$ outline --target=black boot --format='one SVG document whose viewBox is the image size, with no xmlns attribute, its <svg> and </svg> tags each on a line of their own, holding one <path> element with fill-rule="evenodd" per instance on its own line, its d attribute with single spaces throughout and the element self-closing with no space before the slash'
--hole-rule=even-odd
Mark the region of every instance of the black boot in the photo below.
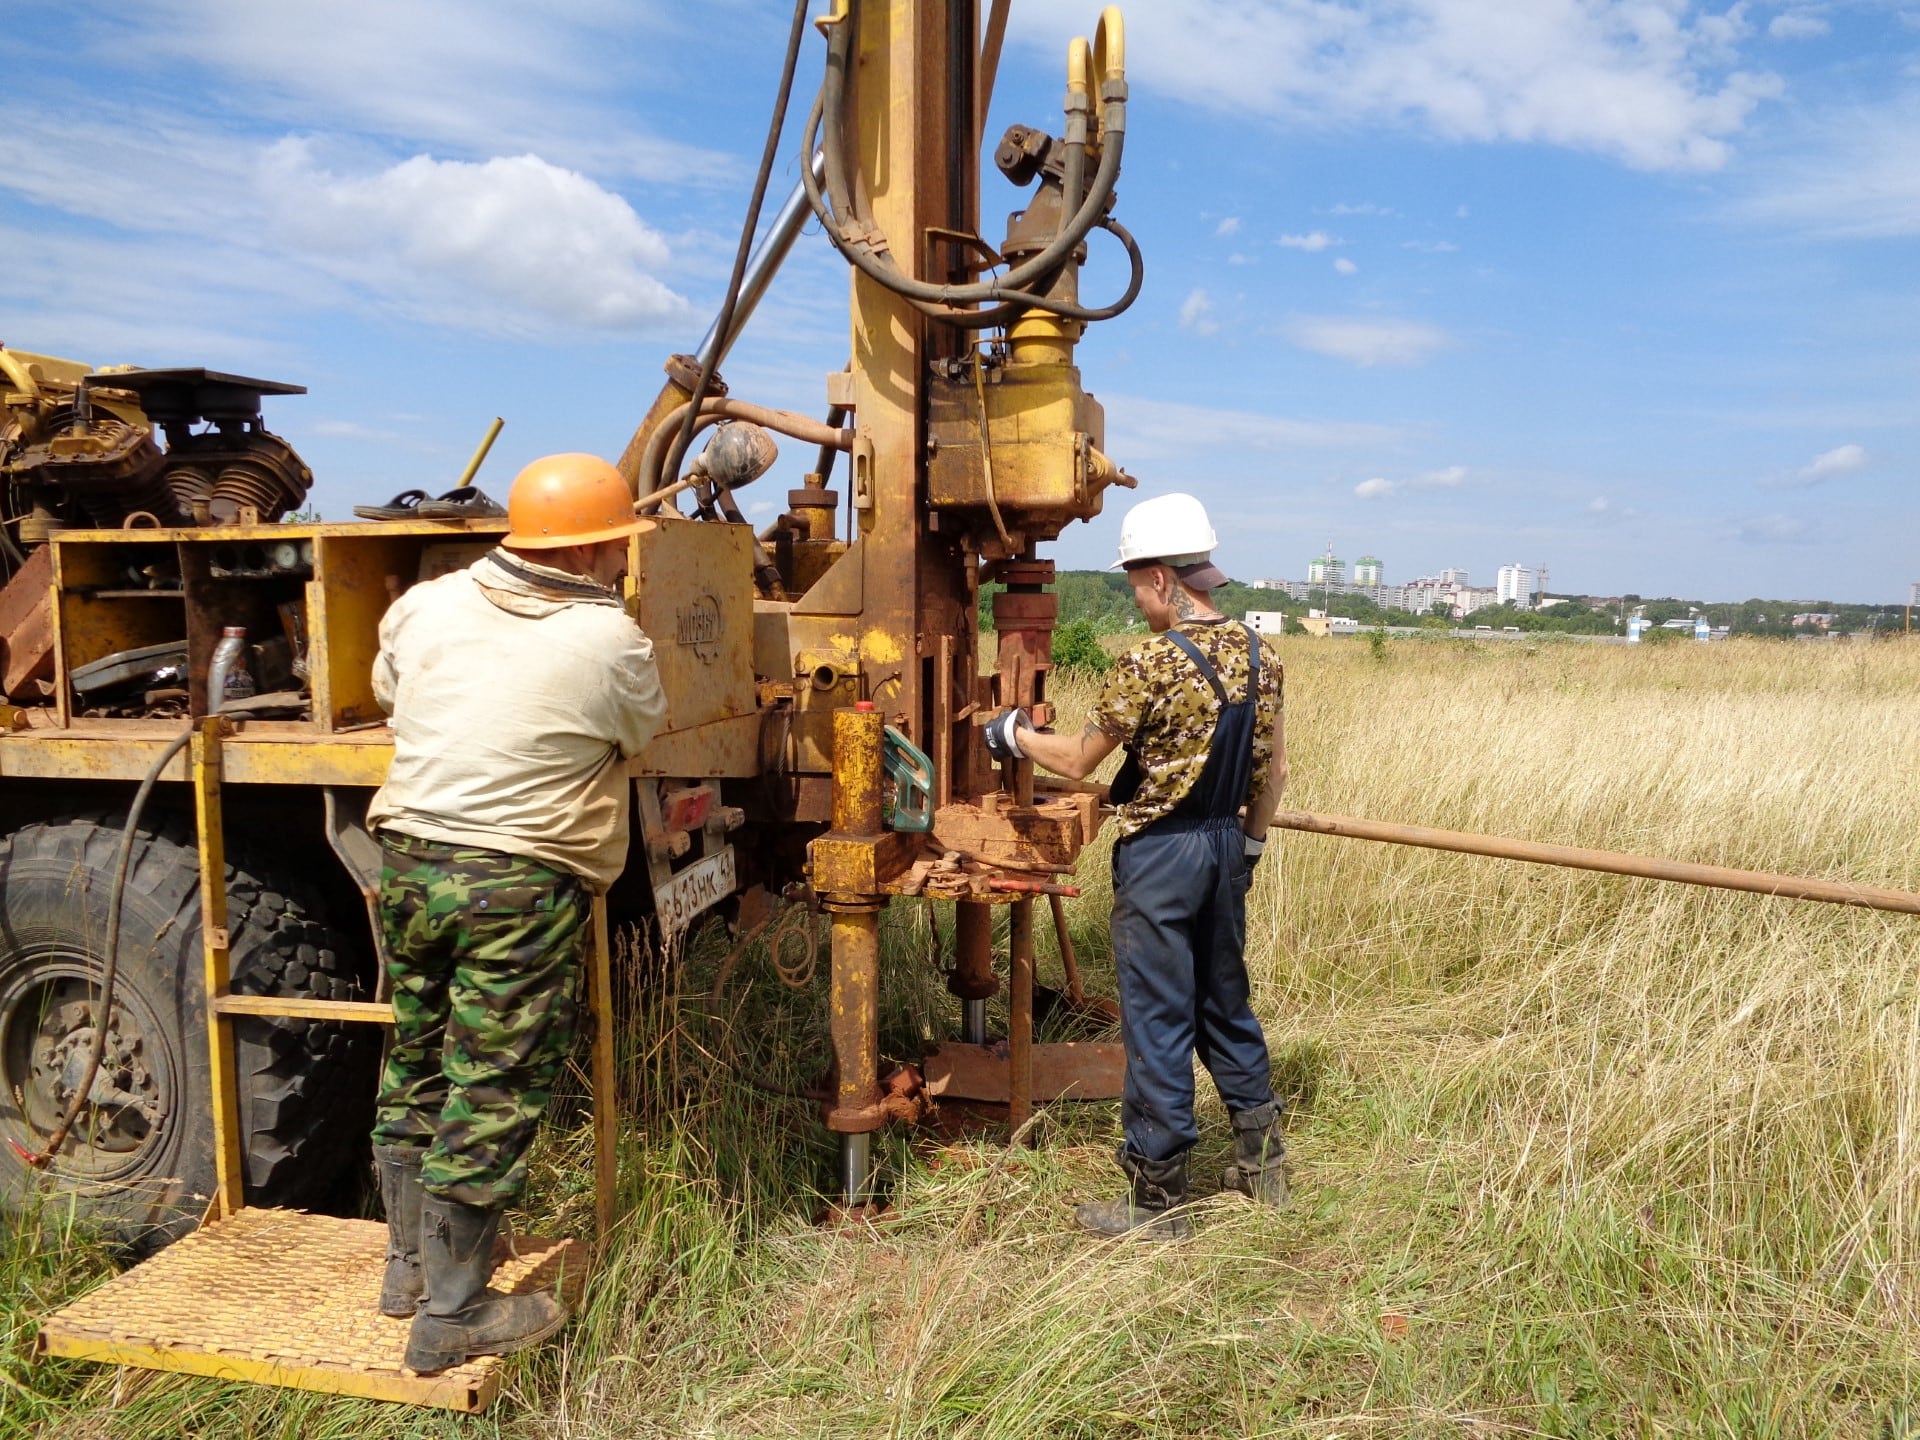
<svg viewBox="0 0 1920 1440">
<path fill-rule="evenodd" d="M 464 1205 L 423 1192 L 421 1219 L 421 1254 L 426 1286 L 425 1300 L 414 1319 L 405 1355 L 405 1366 L 419 1373 L 436 1372 L 478 1356 L 513 1353 L 553 1334 L 566 1322 L 567 1310 L 550 1290 L 527 1295 L 506 1295 L 486 1287 L 493 1268 L 493 1244 L 500 1220 L 500 1212 Z"/>
<path fill-rule="evenodd" d="M 417 1309 L 425 1287 L 419 1254 L 421 1203 L 420 1173 L 425 1150 L 416 1146 L 374 1146 L 373 1151 L 389 1233 L 380 1300 L 381 1314 L 396 1318 L 410 1318 Z"/>
<path fill-rule="evenodd" d="M 1075 1219 L 1084 1228 L 1098 1235 L 1113 1237 L 1131 1233 L 1147 1240 L 1186 1240 L 1192 1235 L 1191 1222 L 1183 1207 L 1188 1197 L 1188 1164 L 1185 1152 L 1168 1161 L 1154 1162 L 1133 1155 L 1122 1145 L 1117 1154 L 1118 1163 L 1131 1181 L 1128 1195 L 1109 1201 L 1084 1203 L 1075 1207 Z"/>
<path fill-rule="evenodd" d="M 1235 1144 L 1235 1161 L 1224 1173 L 1221 1187 L 1248 1195 L 1257 1202 L 1279 1208 L 1288 1204 L 1289 1188 L 1281 1121 L 1282 1107 L 1277 1100 L 1250 1110 L 1234 1113 L 1231 1118 Z"/>
</svg>

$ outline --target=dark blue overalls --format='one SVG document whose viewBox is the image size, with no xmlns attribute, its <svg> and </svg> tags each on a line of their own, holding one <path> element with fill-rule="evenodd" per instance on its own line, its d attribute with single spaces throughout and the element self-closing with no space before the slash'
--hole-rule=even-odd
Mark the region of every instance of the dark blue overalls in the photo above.
<svg viewBox="0 0 1920 1440">
<path fill-rule="evenodd" d="M 1248 798 L 1260 665 L 1259 638 L 1247 628 L 1252 653 L 1246 698 L 1231 703 L 1219 675 L 1194 643 L 1175 629 L 1166 635 L 1187 654 L 1213 690 L 1221 706 L 1202 775 L 1174 811 L 1114 846 L 1112 927 L 1127 1063 L 1122 1116 L 1127 1150 L 1156 1163 L 1179 1156 L 1196 1142 L 1192 1058 L 1197 1050 L 1230 1112 L 1251 1110 L 1272 1100 L 1269 1054 L 1262 1029 L 1251 1011 L 1244 955 L 1247 869 L 1238 811 Z"/>
</svg>

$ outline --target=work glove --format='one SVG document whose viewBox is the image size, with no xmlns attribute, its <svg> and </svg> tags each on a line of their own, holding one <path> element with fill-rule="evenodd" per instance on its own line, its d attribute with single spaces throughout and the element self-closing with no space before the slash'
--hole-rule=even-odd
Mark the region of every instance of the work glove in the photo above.
<svg viewBox="0 0 1920 1440">
<path fill-rule="evenodd" d="M 1250 888 L 1254 871 L 1266 847 L 1266 839 L 1243 834 L 1243 850 L 1248 887 Z"/>
<path fill-rule="evenodd" d="M 1010 760 L 1025 758 L 1016 734 L 1021 728 L 1032 729 L 1027 711 L 1017 707 L 1002 710 L 989 721 L 984 730 L 985 744 L 994 761 L 1004 763 Z"/>
</svg>

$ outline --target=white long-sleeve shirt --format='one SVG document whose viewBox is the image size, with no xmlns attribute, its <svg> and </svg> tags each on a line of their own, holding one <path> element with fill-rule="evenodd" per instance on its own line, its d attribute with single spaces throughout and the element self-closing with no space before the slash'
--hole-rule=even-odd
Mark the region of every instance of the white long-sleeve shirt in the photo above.
<svg viewBox="0 0 1920 1440">
<path fill-rule="evenodd" d="M 628 843 L 626 760 L 638 754 L 663 724 L 666 708 L 649 640 L 612 595 L 560 572 L 496 551 L 468 568 L 413 587 L 392 604 L 382 621 L 373 677 L 376 700 L 391 714 L 396 748 L 389 776 L 369 807 L 369 824 L 428 840 L 524 855 L 582 876 L 597 891 L 604 891 L 624 868 Z"/>
</svg>

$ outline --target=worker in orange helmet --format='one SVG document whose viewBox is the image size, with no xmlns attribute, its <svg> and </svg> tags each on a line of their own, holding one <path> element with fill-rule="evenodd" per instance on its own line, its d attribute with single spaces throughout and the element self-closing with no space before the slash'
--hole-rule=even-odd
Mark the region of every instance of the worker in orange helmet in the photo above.
<svg viewBox="0 0 1920 1440">
<path fill-rule="evenodd" d="M 1269 1049 L 1252 1009 L 1245 961 L 1245 896 L 1286 782 L 1281 663 L 1250 628 L 1220 613 L 1211 597 L 1228 579 L 1210 558 L 1218 538 L 1199 499 L 1177 492 L 1140 501 L 1122 519 L 1119 561 L 1152 636 L 1118 659 L 1079 736 L 1035 731 L 1023 709 L 1004 710 L 986 726 L 986 744 L 997 759 L 1026 758 L 1074 780 L 1086 777 L 1117 747 L 1128 757 L 1111 787 L 1120 836 L 1114 848 L 1112 935 L 1127 1063 L 1118 1163 L 1130 1183 L 1125 1195 L 1076 1207 L 1077 1222 L 1099 1235 L 1181 1240 L 1190 1234 L 1188 1152 L 1196 1142 L 1193 1060 L 1198 1053 L 1229 1111 L 1235 1152 L 1221 1185 L 1277 1208 L 1288 1201 L 1281 1104 L 1272 1091 Z"/>
<path fill-rule="evenodd" d="M 628 842 L 627 764 L 661 728 L 666 709 L 649 640 L 628 615 L 619 590 L 633 533 L 654 523 L 638 517 L 622 475 L 598 456 L 562 453 L 533 462 L 512 483 L 504 542 L 471 566 L 406 590 L 382 619 L 374 693 L 393 718 L 394 760 L 367 816 L 385 851 L 378 910 L 396 1025 L 381 1083 L 373 1142 L 390 1229 L 382 1313 L 413 1318 L 404 1362 L 419 1373 L 522 1348 L 558 1330 L 567 1312 L 551 1292 L 510 1296 L 487 1288 L 500 1214 L 525 1191 L 527 1150 L 576 1027 L 574 989 L 591 937 L 591 903 L 623 870 Z"/>
</svg>

